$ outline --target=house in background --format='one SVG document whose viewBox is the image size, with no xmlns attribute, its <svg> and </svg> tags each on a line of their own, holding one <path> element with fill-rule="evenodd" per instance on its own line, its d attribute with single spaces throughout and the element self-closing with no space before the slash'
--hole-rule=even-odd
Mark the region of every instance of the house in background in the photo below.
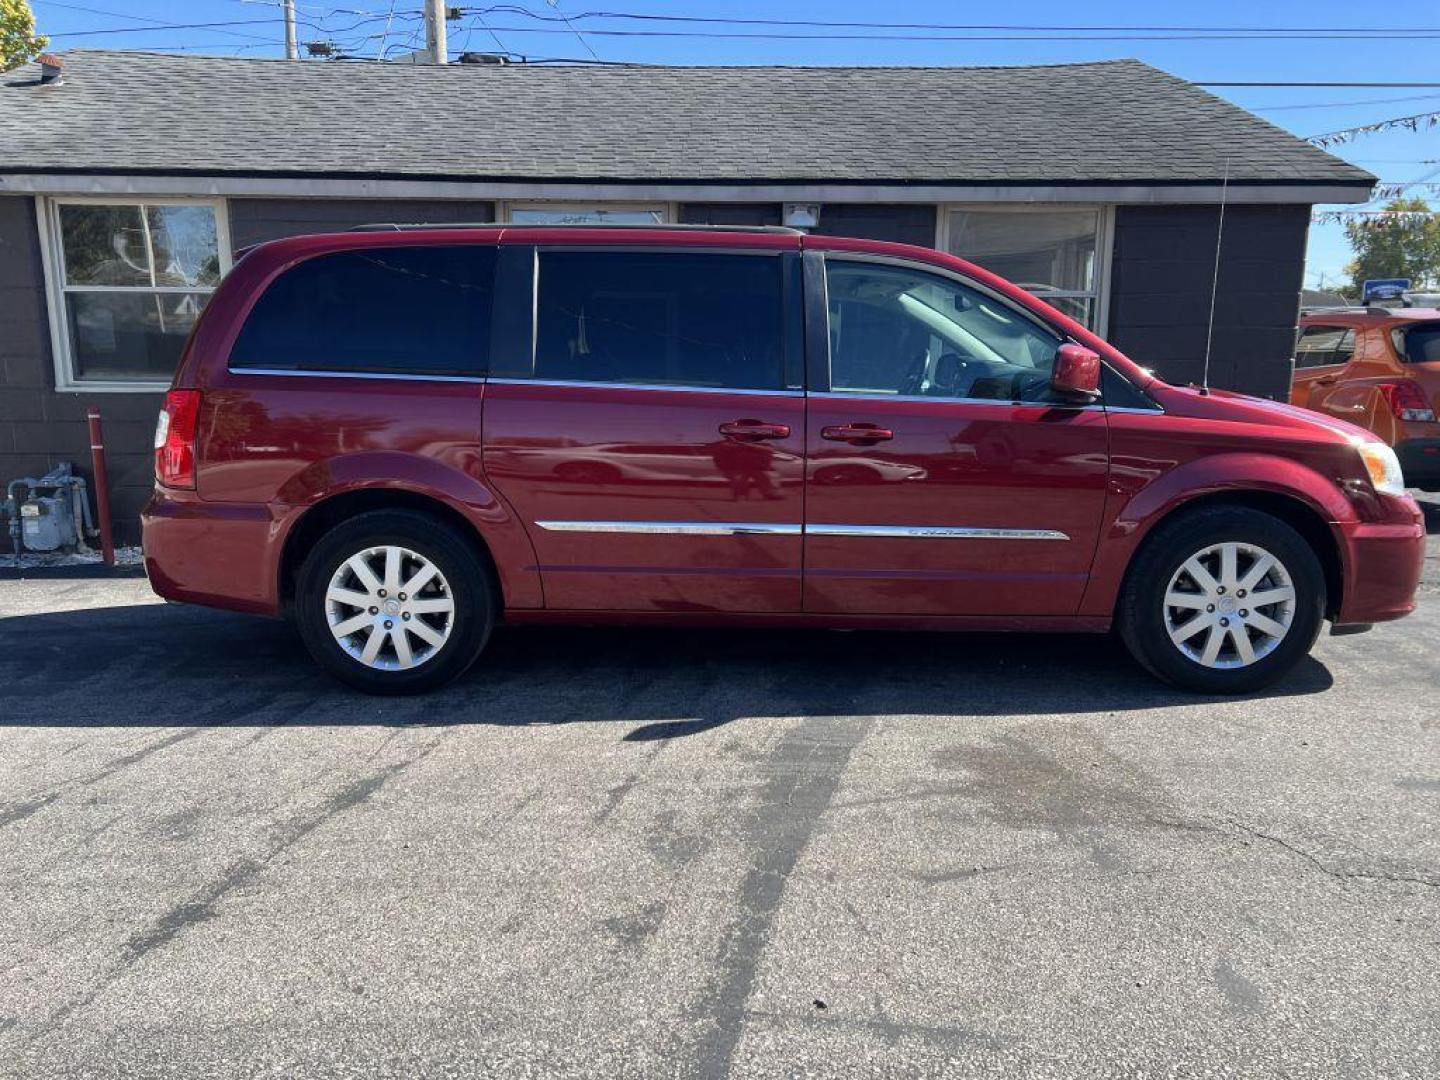
<svg viewBox="0 0 1440 1080">
<path fill-rule="evenodd" d="M 79 50 L 64 56 L 63 75 L 36 65 L 0 77 L 0 479 L 43 472 L 59 461 L 89 462 L 84 406 L 98 402 L 105 414 L 118 535 L 132 541 L 151 480 L 150 437 L 161 396 L 194 318 L 243 247 L 278 237 L 378 222 L 664 222 L 759 225 L 814 221 L 813 231 L 936 246 L 977 262 L 1047 298 L 1171 381 L 1199 379 L 1205 355 L 1221 198 L 1227 205 L 1214 307 L 1212 384 L 1283 399 L 1287 394 L 1311 205 L 1365 201 L 1376 178 L 1182 80 L 1137 61 L 989 68 L 646 67 L 334 64 Z"/>
</svg>

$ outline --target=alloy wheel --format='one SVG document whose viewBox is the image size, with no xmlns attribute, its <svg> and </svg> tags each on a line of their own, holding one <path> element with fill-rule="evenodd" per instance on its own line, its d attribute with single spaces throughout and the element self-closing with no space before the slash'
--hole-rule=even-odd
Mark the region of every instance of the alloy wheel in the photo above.
<svg viewBox="0 0 1440 1080">
<path fill-rule="evenodd" d="M 1240 542 L 1224 542 L 1206 547 L 1185 560 L 1171 577 L 1162 601 L 1164 624 L 1171 641 L 1182 654 L 1205 667 L 1225 669 L 1248 667 L 1272 653 L 1289 632 L 1295 613 L 1296 591 L 1289 572 L 1277 557 L 1257 545 Z"/>
<path fill-rule="evenodd" d="M 342 562 L 331 577 L 325 596 L 326 618 L 335 641 L 356 661 L 376 670 L 406 670 L 421 665 L 435 656 L 444 646 L 454 627 L 455 605 L 448 581 L 433 562 L 409 548 L 391 545 L 363 549 Z"/>
</svg>

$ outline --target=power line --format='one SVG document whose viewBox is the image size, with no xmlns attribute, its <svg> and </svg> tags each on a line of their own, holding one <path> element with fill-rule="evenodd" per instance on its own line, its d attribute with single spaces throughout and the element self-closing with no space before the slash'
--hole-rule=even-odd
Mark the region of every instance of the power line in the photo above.
<svg viewBox="0 0 1440 1080">
<path fill-rule="evenodd" d="M 575 36 L 590 54 L 593 59 L 598 61 L 600 58 L 588 41 L 584 38 L 579 29 L 576 28 L 571 20 L 559 7 L 559 0 L 546 0 L 550 7 L 555 10 Z"/>
<path fill-rule="evenodd" d="M 1292 88 L 1440 88 L 1440 82 L 1349 82 L 1327 81 L 1237 81 L 1189 80 L 1194 85 L 1208 87 Z"/>
<path fill-rule="evenodd" d="M 1247 110 L 1253 112 L 1266 112 L 1334 108 L 1431 100 L 1440 99 L 1440 94 L 1431 94 L 1388 98 L 1376 98 L 1338 102 L 1281 105 L 1256 107 L 1246 106 Z"/>
<path fill-rule="evenodd" d="M 1434 32 L 1436 27 L 1316 27 L 1302 26 L 1280 27 L 1149 25 L 1063 25 L 946 23 L 750 18 L 729 16 L 675 15 L 625 11 L 587 11 L 564 18 L 547 17 L 515 4 L 497 4 L 485 9 L 485 13 L 502 13 L 520 15 L 539 21 L 561 21 L 595 19 L 697 24 L 806 27 L 845 29 L 1004 31 L 1060 31 L 1216 33 L 1243 33 L 1249 35 L 1262 35 L 1318 32 L 1351 35 L 1364 34 L 1405 35 Z"/>
<path fill-rule="evenodd" d="M 1352 32 L 1296 32 L 1267 36 L 1233 33 L 1206 33 L 1173 35 L 1120 33 L 1099 35 L 1070 33 L 982 34 L 855 34 L 795 33 L 764 31 L 649 30 L 586 29 L 588 35 L 621 38 L 669 38 L 731 40 L 945 42 L 1120 42 L 1208 41 L 1343 40 L 1427 40 L 1440 38 L 1440 31 L 1377 34 L 1359 38 Z M 508 33 L 555 33 L 559 31 L 544 27 L 503 26 L 494 29 Z"/>
<path fill-rule="evenodd" d="M 62 2 L 58 0 L 35 0 L 35 2 L 65 9 L 120 18 L 126 18 L 133 21 L 154 24 L 154 29 L 167 29 L 176 28 L 162 20 L 119 12 Z M 219 34 L 275 43 L 273 39 L 241 31 L 227 30 L 214 30 Z M 75 36 L 77 35 L 62 33 L 47 33 L 47 37 Z M 271 23 L 271 20 L 255 20 L 259 22 Z"/>
</svg>

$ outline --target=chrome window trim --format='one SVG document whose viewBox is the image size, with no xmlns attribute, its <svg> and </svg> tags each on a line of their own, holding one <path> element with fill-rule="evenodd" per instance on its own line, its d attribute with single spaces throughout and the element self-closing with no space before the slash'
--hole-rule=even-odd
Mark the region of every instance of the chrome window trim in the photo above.
<svg viewBox="0 0 1440 1080">
<path fill-rule="evenodd" d="M 983 527 L 910 526 L 881 526 L 873 525 L 823 524 L 807 525 L 804 530 L 807 535 L 830 536 L 850 536 L 880 538 L 1052 540 L 1071 540 L 1070 536 L 1060 530 Z"/>
<path fill-rule="evenodd" d="M 803 398 L 806 392 L 800 390 L 776 390 L 742 389 L 669 384 L 643 384 L 597 381 L 537 379 L 527 378 L 503 377 L 487 379 L 490 384 L 525 386 L 545 386 L 590 389 L 603 388 L 628 391 L 645 390 L 776 397 Z"/>
<path fill-rule="evenodd" d="M 535 522 L 536 526 L 546 531 L 565 532 L 685 535 L 716 536 L 751 535 L 802 535 L 803 528 L 800 524 L 777 523 L 621 521 L 546 520 Z"/>
<path fill-rule="evenodd" d="M 787 535 L 846 536 L 880 538 L 1045 540 L 1071 540 L 1070 535 L 1058 530 L 979 527 L 848 525 L 806 525 L 786 523 L 545 520 L 535 522 L 536 526 L 546 531 L 565 532 L 720 536 L 743 535 Z"/>
<path fill-rule="evenodd" d="M 486 381 L 483 376 L 466 376 L 419 374 L 403 374 L 293 369 L 234 368 L 226 366 L 227 374 L 243 376 L 274 376 L 425 382 L 443 382 L 480 384 Z"/>
</svg>

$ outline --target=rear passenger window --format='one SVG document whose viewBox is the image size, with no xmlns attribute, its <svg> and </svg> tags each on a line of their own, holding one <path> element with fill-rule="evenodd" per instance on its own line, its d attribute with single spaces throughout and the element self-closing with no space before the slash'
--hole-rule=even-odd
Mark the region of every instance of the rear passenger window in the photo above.
<svg viewBox="0 0 1440 1080">
<path fill-rule="evenodd" d="M 1296 347 L 1295 368 L 1303 368 L 1348 363 L 1353 355 L 1355 343 L 1355 331 L 1337 327 L 1308 326 L 1302 329 Z"/>
<path fill-rule="evenodd" d="M 687 253 L 542 251 L 539 257 L 537 332 L 534 376 L 539 379 L 770 390 L 783 389 L 782 259 L 778 256 Z"/>
<path fill-rule="evenodd" d="M 1397 352 L 1407 363 L 1429 363 L 1440 362 L 1440 323 L 1424 323 L 1393 331 L 1393 341 Z"/>
<path fill-rule="evenodd" d="M 308 259 L 280 275 L 256 302 L 231 352 L 230 368 L 413 375 L 482 376 L 488 351 L 495 248 L 483 246 L 384 248 L 333 253 Z"/>
</svg>

